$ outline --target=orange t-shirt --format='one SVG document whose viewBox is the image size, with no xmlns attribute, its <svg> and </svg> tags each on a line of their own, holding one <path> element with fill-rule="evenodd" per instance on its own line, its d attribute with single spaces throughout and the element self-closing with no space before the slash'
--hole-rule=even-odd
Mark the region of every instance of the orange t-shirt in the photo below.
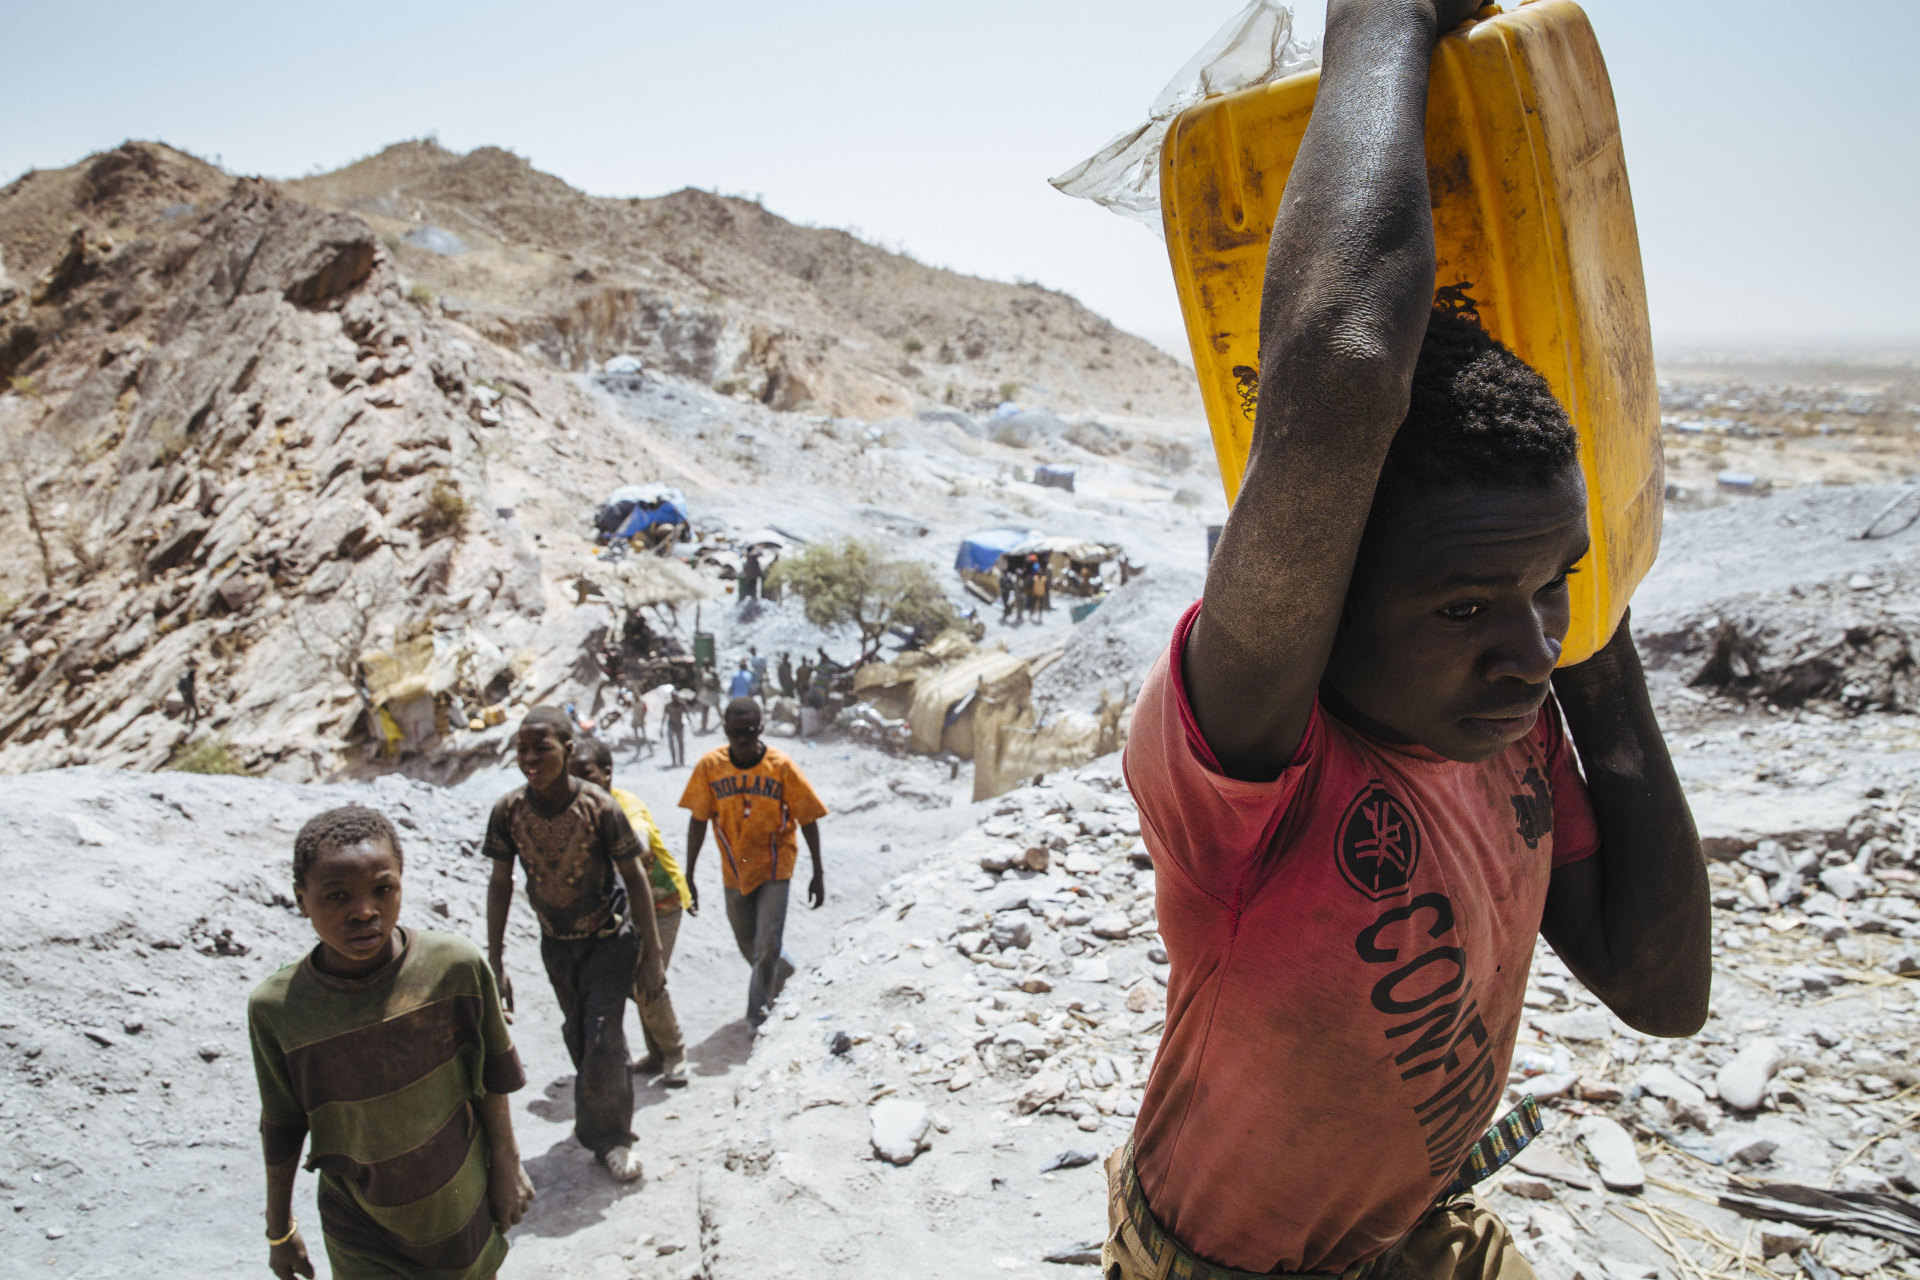
<svg viewBox="0 0 1920 1280">
<path fill-rule="evenodd" d="M 722 854 L 723 884 L 745 895 L 771 879 L 790 879 L 797 859 L 797 828 L 825 816 L 828 812 L 801 771 L 788 755 L 768 745 L 761 760 L 749 770 L 735 767 L 724 745 L 700 757 L 679 803 L 698 820 L 709 822 Z"/>
<path fill-rule="evenodd" d="M 1171 962 L 1163 1036 L 1135 1125 L 1135 1164 L 1142 1189 L 1158 1221 L 1193 1253 L 1236 1270 L 1337 1272 L 1378 1255 L 1417 1223 L 1495 1115 L 1506 1081 L 1551 870 L 1597 852 L 1600 833 L 1552 700 L 1526 738 L 1479 765 L 1449 761 L 1426 749 L 1371 740 L 1315 707 L 1293 762 L 1271 783 L 1227 779 L 1198 729 L 1185 694 L 1180 662 L 1196 605 L 1143 685 L 1123 762 L 1156 870 L 1158 924 Z"/>
</svg>

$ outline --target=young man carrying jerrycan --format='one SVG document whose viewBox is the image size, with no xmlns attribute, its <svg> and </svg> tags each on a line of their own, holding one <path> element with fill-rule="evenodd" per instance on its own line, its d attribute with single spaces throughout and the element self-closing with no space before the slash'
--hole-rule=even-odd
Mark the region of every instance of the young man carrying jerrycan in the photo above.
<svg viewBox="0 0 1920 1280">
<path fill-rule="evenodd" d="M 1250 466 L 1197 603 L 1141 690 L 1125 765 L 1157 872 L 1159 925 L 1172 961 L 1165 1031 L 1130 1143 L 1109 1160 L 1108 1280 L 1166 1280 L 1299 1272 L 1365 1277 L 1531 1277 L 1500 1221 L 1459 1188 L 1506 1154 L 1488 1133 L 1506 1082 L 1536 933 L 1623 1021 L 1653 1036 L 1689 1036 L 1706 1018 L 1711 970 L 1707 879 L 1693 824 L 1657 726 L 1626 621 L 1590 661 L 1555 671 L 1570 615 L 1567 579 L 1590 545 L 1576 434 L 1543 379 L 1462 314 L 1434 311 L 1435 261 L 1423 137 L 1429 61 L 1437 36 L 1470 16 L 1479 0 L 1332 0 L 1318 98 L 1274 228 L 1261 315 L 1261 378 Z M 1507 1151 L 1537 1123 L 1525 1108 L 1501 1122 Z"/>
<path fill-rule="evenodd" d="M 643 1173 L 631 1127 L 634 1106 L 623 1022 L 629 992 L 646 1003 L 661 999 L 665 989 L 664 965 L 643 861 L 646 856 L 621 808 L 607 792 L 568 773 L 575 722 L 556 707 L 530 709 L 515 734 L 516 761 L 528 784 L 497 801 L 490 816 L 483 850 L 494 862 L 488 897 L 488 954 L 508 1009 L 512 1009 L 512 989 L 504 967 L 505 934 L 516 858 L 526 870 L 527 893 L 541 927 L 541 956 L 563 1016 L 563 1036 L 575 1069 L 575 1135 L 619 1181 L 633 1181 Z"/>
<path fill-rule="evenodd" d="M 303 961 L 282 968 L 258 987 L 249 1001 L 248 1020 L 262 1105 L 261 1128 L 267 1173 L 269 1267 L 280 1280 L 315 1274 L 291 1207 L 300 1150 L 309 1146 L 308 1167 L 320 1172 L 319 1214 L 335 1280 L 486 1280 L 496 1274 L 508 1249 L 502 1232 L 519 1221 L 535 1195 L 518 1156 L 507 1095 L 525 1083 L 489 969 L 473 944 L 449 934 L 398 928 L 404 861 L 398 835 L 385 817 L 372 809 L 350 806 L 327 811 L 306 822 L 294 840 L 293 879 L 296 901 L 321 941 Z"/>
<path fill-rule="evenodd" d="M 796 829 L 808 843 L 813 868 L 807 896 L 814 910 L 825 902 L 824 875 L 817 822 L 828 812 L 793 759 L 761 741 L 762 717 L 757 702 L 740 696 L 728 704 L 722 721 L 729 743 L 704 755 L 697 763 L 679 804 L 691 812 L 688 829 L 686 877 L 692 896 L 690 911 L 697 915 L 700 903 L 694 870 L 711 821 L 721 853 L 727 916 L 742 955 L 751 965 L 747 1019 L 756 1029 L 765 1021 L 782 985 L 795 969 L 782 947 L 790 883 L 797 860 Z"/>
</svg>

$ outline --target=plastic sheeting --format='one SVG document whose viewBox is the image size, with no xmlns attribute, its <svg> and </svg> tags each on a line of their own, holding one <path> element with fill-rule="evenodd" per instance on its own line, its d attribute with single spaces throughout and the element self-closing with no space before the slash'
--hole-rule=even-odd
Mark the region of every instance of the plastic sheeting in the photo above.
<svg viewBox="0 0 1920 1280">
<path fill-rule="evenodd" d="M 1315 68 L 1319 62 L 1317 41 L 1295 39 L 1292 10 L 1278 0 L 1253 0 L 1218 31 L 1171 80 L 1153 102 L 1146 123 L 1117 136 L 1093 156 L 1049 181 L 1066 195 L 1089 199 L 1162 234 L 1159 163 L 1163 140 L 1175 116 L 1200 101 Z"/>
<path fill-rule="evenodd" d="M 956 570 L 963 573 L 993 573 L 1000 556 L 1031 540 L 1042 536 L 1037 531 L 1001 528 L 983 531 L 970 536 L 961 542 L 955 565 Z"/>
<path fill-rule="evenodd" d="M 659 524 L 680 524 L 690 522 L 685 496 L 678 489 L 662 485 L 632 486 L 616 491 L 609 501 L 609 507 L 631 499 L 633 505 L 615 534 L 615 538 L 628 538 Z"/>
</svg>

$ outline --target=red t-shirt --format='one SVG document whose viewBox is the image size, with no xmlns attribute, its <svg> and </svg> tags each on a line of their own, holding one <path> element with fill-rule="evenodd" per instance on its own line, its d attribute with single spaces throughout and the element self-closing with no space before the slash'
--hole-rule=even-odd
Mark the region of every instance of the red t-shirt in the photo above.
<svg viewBox="0 0 1920 1280">
<path fill-rule="evenodd" d="M 1422 747 L 1387 744 L 1362 735 L 1315 707 L 1292 763 L 1271 783 L 1226 778 L 1194 722 L 1179 662 L 1199 606 L 1193 606 L 1144 682 L 1123 763 L 1155 865 L 1159 927 L 1171 960 L 1164 1034 L 1135 1126 L 1135 1167 L 1154 1216 L 1188 1249 L 1217 1264 L 1249 1271 L 1338 1271 L 1381 1252 L 1415 1225 L 1495 1115 L 1511 1063 L 1529 965 L 1552 869 L 1596 853 L 1600 839 L 1589 799 L 1551 701 L 1529 736 L 1482 764 L 1453 763 Z"/>
</svg>

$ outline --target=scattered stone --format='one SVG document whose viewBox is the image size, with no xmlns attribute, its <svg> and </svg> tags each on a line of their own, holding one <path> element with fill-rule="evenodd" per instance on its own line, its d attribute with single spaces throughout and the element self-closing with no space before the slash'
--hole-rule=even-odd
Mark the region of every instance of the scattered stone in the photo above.
<svg viewBox="0 0 1920 1280">
<path fill-rule="evenodd" d="M 1064 1095 L 1068 1082 L 1066 1076 L 1062 1072 L 1052 1069 L 1043 1069 L 1028 1080 L 1027 1084 L 1015 1098 L 1016 1109 L 1022 1114 L 1029 1114 Z"/>
<path fill-rule="evenodd" d="M 1746 1043 L 1718 1072 L 1715 1082 L 1719 1098 L 1726 1105 L 1737 1110 L 1752 1112 L 1760 1107 L 1766 1095 L 1766 1089 L 1784 1059 L 1784 1052 L 1778 1042 L 1770 1038 L 1762 1037 Z"/>
<path fill-rule="evenodd" d="M 1019 985 L 1020 989 L 1030 994 L 1044 994 L 1050 992 L 1053 988 L 1052 983 L 1044 978 L 1036 976 L 1029 976 L 1021 981 Z"/>
<path fill-rule="evenodd" d="M 1099 858 L 1092 854 L 1077 849 L 1068 853 L 1063 861 L 1063 866 L 1068 872 L 1079 875 L 1097 874 L 1103 867 Z"/>
<path fill-rule="evenodd" d="M 1096 1266 L 1101 1262 L 1103 1242 L 1096 1241 L 1071 1245 L 1055 1250 L 1044 1255 L 1044 1262 L 1063 1265 Z"/>
<path fill-rule="evenodd" d="M 1875 886 L 1870 878 L 1848 863 L 1822 870 L 1819 877 L 1821 885 L 1830 893 L 1842 901 L 1849 901 L 1862 896 Z"/>
<path fill-rule="evenodd" d="M 104 847 L 113 845 L 117 838 L 101 824 L 83 815 L 72 815 L 71 821 L 78 843 L 89 846 Z"/>
<path fill-rule="evenodd" d="M 844 1030 L 835 1030 L 829 1039 L 828 1046 L 830 1054 L 837 1056 L 842 1056 L 850 1052 L 855 1043 L 851 1035 Z"/>
<path fill-rule="evenodd" d="M 1812 1233 L 1804 1227 L 1786 1223 L 1768 1222 L 1760 1226 L 1759 1235 L 1763 1256 L 1767 1258 L 1794 1253 L 1801 1249 L 1810 1247 L 1812 1243 Z"/>
<path fill-rule="evenodd" d="M 1132 925 L 1124 913 L 1110 912 L 1097 915 L 1091 920 L 1088 927 L 1096 937 L 1112 940 L 1124 939 L 1131 933 Z"/>
<path fill-rule="evenodd" d="M 965 1089 L 974 1083 L 974 1076 L 967 1067 L 963 1066 L 954 1070 L 947 1083 L 947 1089 L 951 1092 L 957 1092 Z"/>
<path fill-rule="evenodd" d="M 205 1061 L 210 1063 L 223 1056 L 225 1052 L 224 1047 L 215 1042 L 205 1042 L 197 1050 L 199 1056 Z"/>
<path fill-rule="evenodd" d="M 1584 1166 L 1557 1149 L 1547 1146 L 1536 1140 L 1517 1154 L 1512 1162 L 1515 1168 L 1535 1176 L 1548 1178 L 1579 1189 L 1592 1190 L 1594 1185 L 1591 1172 Z"/>
<path fill-rule="evenodd" d="M 1748 1141 L 1738 1145 L 1728 1152 L 1727 1158 L 1736 1163 L 1744 1165 L 1758 1165 L 1770 1161 L 1773 1155 L 1778 1149 L 1778 1143 L 1768 1139 L 1761 1138 Z"/>
<path fill-rule="evenodd" d="M 1139 1013 L 1146 1011 L 1154 997 L 1154 992 L 1148 983 L 1142 982 L 1136 984 L 1127 994 L 1125 1006 L 1130 1012 Z"/>
<path fill-rule="evenodd" d="M 1154 946 L 1147 951 L 1147 958 L 1151 964 L 1163 965 L 1168 963 L 1168 955 L 1164 947 Z"/>
<path fill-rule="evenodd" d="M 113 1047 L 115 1043 L 113 1039 L 101 1032 L 91 1029 L 87 1029 L 83 1031 L 85 1037 L 101 1047 L 106 1048 Z"/>
<path fill-rule="evenodd" d="M 901 1166 L 909 1164 L 922 1152 L 932 1146 L 928 1135 L 932 1125 L 928 1107 L 921 1102 L 889 1097 L 874 1103 L 869 1109 L 872 1147 L 879 1159 Z"/>
<path fill-rule="evenodd" d="M 1532 1078 L 1525 1083 L 1524 1091 L 1530 1094 L 1538 1101 L 1544 1101 L 1565 1096 L 1575 1087 L 1578 1078 L 1572 1073 L 1546 1073 Z"/>
<path fill-rule="evenodd" d="M 1557 1039 L 1582 1043 L 1598 1043 L 1608 1041 L 1612 1035 L 1607 1015 L 1598 1009 L 1579 1009 L 1564 1013 L 1536 1016 L 1530 1021 L 1541 1031 Z"/>
<path fill-rule="evenodd" d="M 1061 1169 L 1076 1168 L 1093 1163 L 1100 1158 L 1096 1153 L 1074 1149 L 1068 1149 L 1055 1156 L 1041 1168 L 1040 1172 L 1045 1173 Z"/>
<path fill-rule="evenodd" d="M 1575 1096 L 1583 1101 L 1601 1103 L 1616 1103 L 1623 1100 L 1624 1092 L 1620 1087 L 1607 1081 L 1582 1078 L 1575 1086 Z"/>
<path fill-rule="evenodd" d="M 64 1238 L 68 1233 L 65 1227 L 57 1225 L 53 1225 L 45 1228 L 44 1233 L 46 1239 L 51 1240 L 58 1240 Z"/>
<path fill-rule="evenodd" d="M 1636 1082 L 1645 1093 L 1666 1101 L 1669 1105 L 1675 1120 L 1703 1131 L 1710 1130 L 1714 1119 L 1704 1091 L 1664 1064 L 1652 1064 L 1641 1071 Z"/>
<path fill-rule="evenodd" d="M 1511 1176 L 1503 1184 L 1506 1190 L 1514 1195 L 1529 1199 L 1542 1201 L 1553 1199 L 1555 1194 L 1551 1184 L 1541 1179 L 1524 1176 Z"/>
<path fill-rule="evenodd" d="M 1074 963 L 1072 973 L 1073 979 L 1093 983 L 1104 983 L 1110 980 L 1110 970 L 1108 960 L 1103 956 L 1097 956 L 1089 959 L 1079 960 Z"/>
<path fill-rule="evenodd" d="M 1631 1136 L 1623 1126 L 1608 1117 L 1593 1115 L 1582 1118 L 1576 1131 L 1594 1162 L 1603 1185 L 1615 1191 L 1638 1192 L 1645 1186 L 1645 1174 Z"/>
<path fill-rule="evenodd" d="M 1871 1237 L 1842 1232 L 1831 1232 L 1826 1235 L 1822 1247 L 1823 1261 L 1842 1274 L 1861 1276 L 1874 1274 L 1891 1262 L 1899 1251 L 1892 1243 Z"/>
<path fill-rule="evenodd" d="M 1032 938 L 1031 925 L 1027 920 L 1005 919 L 996 919 L 991 930 L 990 937 L 995 946 L 1002 950 L 1019 949 L 1023 950 L 1030 946 Z"/>
</svg>

